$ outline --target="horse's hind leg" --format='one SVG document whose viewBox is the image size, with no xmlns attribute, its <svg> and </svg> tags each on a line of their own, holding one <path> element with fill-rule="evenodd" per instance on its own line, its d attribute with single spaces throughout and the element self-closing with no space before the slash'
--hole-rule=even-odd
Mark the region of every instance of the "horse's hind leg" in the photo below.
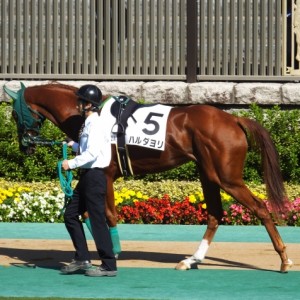
<svg viewBox="0 0 300 300">
<path fill-rule="evenodd" d="M 286 252 L 286 248 L 278 231 L 273 221 L 269 212 L 266 207 L 265 203 L 256 198 L 244 184 L 234 186 L 232 185 L 222 187 L 226 192 L 231 195 L 239 202 L 250 210 L 256 217 L 260 219 L 262 223 L 265 227 L 268 233 L 273 244 L 275 250 L 279 255 L 281 259 L 281 265 L 280 272 L 286 273 L 292 265 L 292 261 L 288 257 Z"/>
<path fill-rule="evenodd" d="M 220 190 L 219 186 L 214 183 L 210 182 L 207 178 L 202 175 L 201 177 L 201 181 L 203 189 L 204 197 L 206 201 L 208 214 L 208 220 L 207 228 L 196 252 L 190 257 L 178 263 L 175 268 L 178 270 L 185 270 L 190 269 L 192 264 L 200 263 L 204 259 L 210 245 L 213 239 L 218 228 L 220 222 L 223 216 L 223 210 L 221 200 Z"/>
</svg>

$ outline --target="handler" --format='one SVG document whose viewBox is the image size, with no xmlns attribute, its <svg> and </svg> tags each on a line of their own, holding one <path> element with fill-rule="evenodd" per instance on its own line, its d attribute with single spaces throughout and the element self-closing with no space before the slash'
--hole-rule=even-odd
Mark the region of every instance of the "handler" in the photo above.
<svg viewBox="0 0 300 300">
<path fill-rule="evenodd" d="M 72 149 L 77 151 L 77 155 L 74 159 L 62 161 L 62 168 L 65 170 L 80 168 L 80 176 L 79 181 L 74 191 L 71 201 L 68 204 L 64 216 L 65 225 L 71 237 L 75 250 L 75 255 L 73 261 L 61 269 L 61 273 L 68 274 L 83 272 L 88 276 L 117 276 L 116 258 L 113 252 L 113 246 L 108 226 L 106 222 L 105 209 L 106 185 L 106 177 L 104 173 L 104 168 L 109 166 L 111 158 L 111 141 L 110 130 L 105 128 L 105 124 L 101 115 L 102 93 L 95 85 L 84 85 L 77 91 L 78 101 L 78 110 L 85 118 L 84 126 L 79 135 L 79 145 L 75 142 Z M 80 217 L 86 210 L 89 214 L 93 236 L 99 257 L 102 263 L 99 268 L 93 268 L 90 260 L 90 256 L 85 235 Z"/>
</svg>

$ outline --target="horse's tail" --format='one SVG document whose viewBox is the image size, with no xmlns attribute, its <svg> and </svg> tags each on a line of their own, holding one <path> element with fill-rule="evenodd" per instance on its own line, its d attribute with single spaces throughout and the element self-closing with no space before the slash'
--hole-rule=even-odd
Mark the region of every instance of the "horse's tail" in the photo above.
<svg viewBox="0 0 300 300">
<path fill-rule="evenodd" d="M 279 217 L 286 212 L 287 208 L 287 198 L 283 180 L 280 168 L 279 159 L 278 153 L 274 144 L 268 131 L 257 122 L 250 119 L 240 117 L 242 118 L 238 118 L 238 123 L 245 131 L 251 146 L 258 150 L 260 152 L 263 171 L 263 176 L 266 187 L 267 194 L 269 203 L 271 204 L 271 207 L 276 216 Z"/>
</svg>

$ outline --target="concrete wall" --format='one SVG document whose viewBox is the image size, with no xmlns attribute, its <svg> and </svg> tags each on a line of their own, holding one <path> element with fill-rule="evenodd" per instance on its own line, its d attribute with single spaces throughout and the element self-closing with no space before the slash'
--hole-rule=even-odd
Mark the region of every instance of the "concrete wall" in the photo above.
<svg viewBox="0 0 300 300">
<path fill-rule="evenodd" d="M 135 100 L 143 100 L 149 103 L 158 103 L 175 105 L 180 104 L 205 104 L 240 105 L 246 105 L 255 102 L 261 104 L 270 105 L 281 104 L 294 106 L 295 105 L 300 106 L 300 83 L 245 83 L 223 82 L 202 82 L 189 84 L 184 82 L 178 82 L 160 81 L 150 82 L 134 81 L 124 82 L 110 81 L 106 82 L 84 81 L 57 81 L 62 83 L 79 87 L 84 84 L 89 83 L 97 85 L 102 91 L 103 95 L 126 95 Z M 13 90 L 17 91 L 20 87 L 20 81 L 0 81 L 0 101 L 9 101 L 8 97 L 3 90 L 4 85 Z M 50 81 L 31 81 L 21 80 L 27 86 L 38 85 L 52 82 Z"/>
</svg>

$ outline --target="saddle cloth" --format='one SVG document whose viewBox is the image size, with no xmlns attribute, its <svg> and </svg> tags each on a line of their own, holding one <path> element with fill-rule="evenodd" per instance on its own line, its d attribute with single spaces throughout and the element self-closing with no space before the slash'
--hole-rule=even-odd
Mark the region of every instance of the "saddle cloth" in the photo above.
<svg viewBox="0 0 300 300">
<path fill-rule="evenodd" d="M 172 107 L 159 104 L 155 105 L 147 105 L 139 107 L 127 120 L 128 124 L 126 131 L 125 141 L 127 145 L 134 145 L 158 150 L 163 151 L 165 148 L 165 142 L 167 122 L 170 110 L 172 109 Z M 111 134 L 112 142 L 113 144 L 117 143 L 117 136 L 118 132 L 113 129 L 116 124 L 116 119 L 111 113 L 111 107 L 115 100 L 112 96 L 104 106 L 102 110 L 101 114 L 104 120 L 106 126 L 112 130 Z"/>
</svg>

